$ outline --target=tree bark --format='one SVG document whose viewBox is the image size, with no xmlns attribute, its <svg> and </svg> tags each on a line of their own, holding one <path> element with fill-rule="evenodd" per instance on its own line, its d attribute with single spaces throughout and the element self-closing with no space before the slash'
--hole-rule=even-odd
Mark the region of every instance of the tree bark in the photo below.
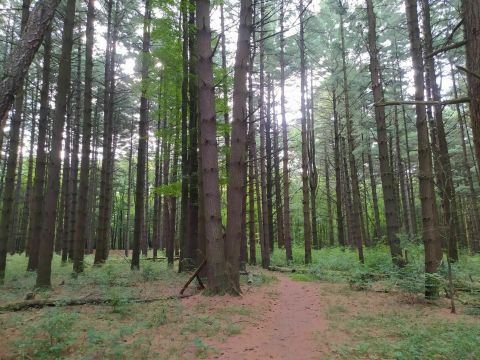
<svg viewBox="0 0 480 360">
<path fill-rule="evenodd" d="M 56 208 L 59 186 L 61 160 L 60 153 L 62 142 L 62 134 L 64 126 L 67 101 L 67 95 L 70 87 L 71 69 L 71 56 L 73 41 L 73 32 L 76 0 L 67 0 L 67 9 L 65 15 L 62 39 L 62 53 L 58 72 L 57 91 L 55 102 L 55 112 L 53 124 L 46 185 L 46 190 L 43 214 L 44 216 L 42 231 L 42 236 L 39 249 L 39 258 L 36 287 L 51 287 L 51 264 L 53 253 L 53 243 L 56 215 L 57 211 Z"/>
<path fill-rule="evenodd" d="M 349 230 L 353 243 L 357 248 L 360 262 L 364 262 L 361 228 L 361 209 L 360 194 L 358 180 L 357 167 L 354 152 L 356 147 L 353 132 L 353 123 L 350 112 L 349 95 L 346 60 L 346 54 L 344 34 L 344 25 L 343 14 L 340 14 L 340 26 L 342 50 L 342 62 L 344 102 L 347 133 L 348 151 L 348 157 L 352 194 L 352 201 L 350 225 Z"/>
<path fill-rule="evenodd" d="M 388 143 L 385 110 L 383 107 L 375 107 L 375 114 L 377 133 L 377 140 L 379 148 L 379 156 L 384 204 L 385 217 L 387 225 L 387 240 L 390 246 L 390 251 L 393 262 L 399 266 L 403 265 L 402 252 L 398 232 L 400 227 L 399 220 L 399 205 L 395 196 L 395 190 L 393 170 L 393 163 L 388 160 Z M 370 69 L 374 102 L 379 103 L 384 100 L 384 95 L 383 86 L 381 82 L 381 70 L 378 56 L 376 22 L 376 16 L 374 12 L 373 4 L 373 0 L 367 0 L 367 5 L 369 32 L 369 41 Z M 376 228 L 378 232 L 379 227 L 376 219 Z M 369 161 L 371 157 L 369 153 Z"/>
<path fill-rule="evenodd" d="M 117 41 L 119 24 L 117 23 L 118 3 L 116 3 L 115 13 L 112 15 L 113 5 L 113 0 L 109 0 L 107 4 L 108 21 L 107 30 L 107 46 L 105 70 L 104 108 L 103 151 L 100 184 L 99 209 L 96 248 L 94 264 L 99 264 L 104 263 L 108 257 L 111 229 L 110 225 L 111 221 L 112 205 L 112 185 L 114 164 L 113 145 L 115 92 L 116 47 Z"/>
<path fill-rule="evenodd" d="M 189 23 L 188 24 L 189 17 L 188 10 L 189 4 L 189 0 L 182 0 L 181 4 L 182 22 L 182 73 L 181 96 L 181 157 L 182 155 L 181 170 L 182 174 L 181 179 L 181 204 L 180 215 L 181 219 L 180 228 L 180 250 L 179 272 L 192 269 L 194 264 L 192 260 L 192 254 L 187 253 L 190 247 L 189 244 L 190 239 L 186 236 L 188 232 L 187 227 L 190 226 L 188 207 L 189 181 L 190 171 L 188 151 L 188 112 L 189 100 L 188 96 L 189 84 Z"/>
<path fill-rule="evenodd" d="M 44 199 L 44 195 L 45 173 L 47 162 L 45 147 L 48 124 L 49 112 L 49 100 L 51 49 L 51 32 L 49 29 L 45 36 L 44 47 L 42 77 L 42 84 L 40 96 L 40 107 L 35 167 L 35 176 L 34 180 L 32 201 L 30 209 L 30 218 L 28 236 L 28 252 L 29 258 L 27 268 L 28 271 L 33 271 L 37 269 L 38 261 L 38 252 L 43 218 L 42 207 Z"/>
<path fill-rule="evenodd" d="M 219 185 L 218 162 L 218 151 L 216 137 L 216 123 L 211 41 L 210 16 L 210 0 L 197 0 L 197 9 L 198 48 L 199 110 L 200 122 L 200 148 L 202 163 L 203 199 L 205 228 L 208 286 L 210 293 L 217 294 L 228 291 L 230 287 L 226 271 L 224 244 L 222 230 Z"/>
<path fill-rule="evenodd" d="M 276 106 L 273 106 L 273 155 L 274 165 L 275 203 L 276 214 L 277 234 L 277 246 L 280 248 L 284 248 L 284 216 L 282 198 L 281 178 L 280 171 L 280 160 L 279 156 L 280 152 L 279 139 L 279 127 L 277 115 L 276 110 Z M 275 96 L 275 87 L 273 90 L 273 104 L 276 105 Z"/>
<path fill-rule="evenodd" d="M 307 117 L 306 100 L 305 96 L 306 88 L 306 75 L 305 54 L 304 31 L 305 20 L 304 15 L 305 10 L 303 0 L 300 0 L 300 40 L 299 44 L 300 50 L 300 62 L 301 84 L 301 112 L 302 116 L 301 123 L 302 172 L 303 212 L 303 221 L 305 256 L 305 263 L 308 264 L 312 261 L 311 251 L 312 235 L 311 223 L 310 200 L 308 150 Z"/>
<path fill-rule="evenodd" d="M 428 274 L 432 274 L 437 271 L 442 257 L 442 248 L 437 226 L 437 220 L 435 196 L 433 180 L 431 150 L 429 140 L 425 106 L 421 105 L 416 105 L 416 121 L 418 145 L 418 156 L 420 195 L 422 211 L 423 227 L 423 239 L 425 247 L 425 269 Z M 424 74 L 420 34 L 418 24 L 418 13 L 416 0 L 407 0 L 405 2 L 412 61 L 414 71 L 415 93 L 415 101 L 424 101 Z M 425 292 L 426 297 L 434 297 L 438 295 L 438 290 L 434 283 L 427 276 Z"/>
<path fill-rule="evenodd" d="M 446 243 L 450 261 L 458 261 L 458 252 L 456 240 L 457 236 L 455 231 L 458 227 L 456 213 L 457 212 L 456 205 L 455 192 L 452 175 L 452 169 L 451 165 L 443 120 L 442 107 L 439 103 L 434 106 L 434 116 L 438 147 L 438 159 L 437 182 L 439 187 L 442 204 L 445 226 L 446 224 Z M 427 0 L 422 0 L 423 30 L 425 49 L 426 54 L 433 52 L 432 35 L 430 13 L 430 6 Z M 433 57 L 427 57 L 425 60 L 426 74 L 431 91 L 431 95 L 434 101 L 441 102 L 441 92 L 436 80 L 435 62 Z"/>
<path fill-rule="evenodd" d="M 227 200 L 227 219 L 226 240 L 225 244 L 227 261 L 227 271 L 230 283 L 234 288 L 236 292 L 240 293 L 239 271 L 240 267 L 239 261 L 240 257 L 240 240 L 242 236 L 242 220 L 244 216 L 244 200 L 246 196 L 246 186 L 245 182 L 247 170 L 246 162 L 247 138 L 247 124 L 249 117 L 247 106 L 248 91 L 247 86 L 247 73 L 249 68 L 250 48 L 250 39 L 252 23 L 252 9 L 250 0 L 242 0 L 240 4 L 240 17 L 235 64 L 232 118 L 232 136 L 230 158 L 229 164 L 231 173 L 236 175 L 228 177 Z"/>
<path fill-rule="evenodd" d="M 0 221 L 0 284 L 2 284 L 5 276 L 6 261 L 7 249 L 12 242 L 12 228 L 14 221 L 14 200 L 15 178 L 17 165 L 20 133 L 22 119 L 24 96 L 24 79 L 28 72 L 28 68 L 39 45 L 35 49 L 34 53 L 16 54 L 20 48 L 22 50 L 24 39 L 22 38 L 13 53 L 6 65 L 3 79 L 0 84 L 0 129 L 3 131 L 10 107 L 15 99 L 15 111 L 11 121 L 10 140 L 4 188 L 3 193 L 2 209 Z M 29 34 L 30 30 L 29 14 L 30 0 L 23 0 L 21 21 L 22 37 Z M 26 64 L 21 63 L 31 55 L 30 61 Z M 32 43 L 34 48 L 36 44 Z"/>
<path fill-rule="evenodd" d="M 87 6 L 86 40 L 85 77 L 85 83 L 83 103 L 82 145 L 79 187 L 78 204 L 76 215 L 77 219 L 75 224 L 76 228 L 74 242 L 74 258 L 73 269 L 75 273 L 81 273 L 84 269 L 84 254 L 89 235 L 86 231 L 89 208 L 89 193 L 93 191 L 89 185 L 91 145 L 92 131 L 92 93 L 93 71 L 93 50 L 94 40 L 95 0 L 89 0 Z"/>
<path fill-rule="evenodd" d="M 341 145 L 339 125 L 339 118 L 337 110 L 337 99 L 336 92 L 337 91 L 333 90 L 332 99 L 333 107 L 334 129 L 334 154 L 335 172 L 336 190 L 335 188 L 336 196 L 336 210 L 337 232 L 338 242 L 340 246 L 344 247 L 346 244 L 344 223 L 343 206 L 342 206 L 344 197 L 342 183 L 341 158 L 340 151 Z"/>
<path fill-rule="evenodd" d="M 145 220 L 145 202 L 146 170 L 148 131 L 148 102 L 147 95 L 149 75 L 149 61 L 148 56 L 150 52 L 150 21 L 151 11 L 150 0 L 145 0 L 145 10 L 143 30 L 142 65 L 142 92 L 140 100 L 139 144 L 138 145 L 136 182 L 135 202 L 134 236 L 133 240 L 131 270 L 140 269 L 140 245 L 142 234 L 142 230 Z"/>
<path fill-rule="evenodd" d="M 480 7 L 476 0 L 462 0 L 464 24 L 464 33 L 466 44 L 466 67 L 470 72 L 467 73 L 467 79 L 468 91 L 470 98 L 470 113 L 472 126 L 472 130 L 475 147 L 477 166 L 480 169 L 480 79 L 472 74 L 480 72 L 480 38 L 479 34 L 480 22 Z"/>
<path fill-rule="evenodd" d="M 10 108 L 13 103 L 15 95 L 18 90 L 22 88 L 23 80 L 27 74 L 30 65 L 37 51 L 40 46 L 52 20 L 60 0 L 46 0 L 37 2 L 32 10 L 24 29 L 21 39 L 14 50 L 11 54 L 6 62 L 7 65 L 4 71 L 5 75 L 0 83 L 0 130 L 4 127 Z"/>
<path fill-rule="evenodd" d="M 284 189 L 283 193 L 284 209 L 284 241 L 285 245 L 287 262 L 293 260 L 292 251 L 292 241 L 290 225 L 290 215 L 289 174 L 288 165 L 289 159 L 288 148 L 288 134 L 286 120 L 285 95 L 285 77 L 286 79 L 285 70 L 285 40 L 284 36 L 285 26 L 285 0 L 281 0 L 280 19 L 280 88 L 281 92 L 280 101 L 280 108 L 282 119 L 282 130 L 283 152 L 283 185 Z"/>
</svg>

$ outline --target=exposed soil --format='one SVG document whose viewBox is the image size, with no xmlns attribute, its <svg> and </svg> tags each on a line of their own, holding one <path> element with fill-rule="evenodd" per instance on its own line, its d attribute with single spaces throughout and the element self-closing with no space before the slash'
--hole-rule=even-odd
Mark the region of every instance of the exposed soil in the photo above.
<svg viewBox="0 0 480 360">
<path fill-rule="evenodd" d="M 247 324 L 239 335 L 230 337 L 223 343 L 212 343 L 213 346 L 219 350 L 219 354 L 212 355 L 210 358 L 230 359 L 234 360 L 249 359 L 322 359 L 322 355 L 329 352 L 328 347 L 317 339 L 321 333 L 327 330 L 328 323 L 324 316 L 323 305 L 320 298 L 318 284 L 294 281 L 285 276 L 278 276 L 278 281 L 271 286 L 266 292 L 262 291 L 246 295 L 243 302 L 252 303 L 255 307 L 262 303 L 266 304 L 266 308 L 257 315 L 255 323 Z"/>
</svg>

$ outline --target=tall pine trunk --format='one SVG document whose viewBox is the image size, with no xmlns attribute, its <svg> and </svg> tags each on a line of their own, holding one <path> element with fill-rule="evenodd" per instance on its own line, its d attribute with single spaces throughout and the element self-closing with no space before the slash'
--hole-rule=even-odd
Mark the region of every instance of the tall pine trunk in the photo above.
<svg viewBox="0 0 480 360">
<path fill-rule="evenodd" d="M 59 65 L 57 87 L 57 93 L 55 101 L 55 111 L 52 129 L 52 135 L 49 158 L 46 185 L 46 191 L 43 212 L 44 216 L 40 246 L 39 251 L 39 258 L 36 287 L 51 287 L 51 265 L 53 253 L 53 244 L 57 206 L 56 207 L 59 190 L 61 159 L 60 154 L 67 102 L 67 96 L 70 88 L 71 70 L 71 57 L 73 42 L 73 32 L 76 0 L 68 0 L 64 21 L 64 26 L 62 38 L 62 52 Z"/>
<path fill-rule="evenodd" d="M 388 154 L 388 141 L 387 134 L 385 108 L 381 106 L 375 106 L 375 116 L 377 132 L 377 140 L 379 148 L 379 156 L 384 204 L 385 217 L 387 225 L 387 240 L 390 246 L 390 251 L 393 262 L 397 265 L 403 265 L 402 253 L 398 233 L 400 227 L 399 220 L 399 205 L 395 196 L 395 190 L 393 168 L 393 163 L 389 161 Z M 376 22 L 376 17 L 373 6 L 373 0 L 367 0 L 367 5 L 369 32 L 370 71 L 375 105 L 384 101 L 384 95 L 383 86 L 381 82 L 381 70 L 378 56 Z M 378 233 L 378 223 L 376 226 Z"/>
<path fill-rule="evenodd" d="M 227 271 L 230 282 L 236 292 L 240 292 L 239 272 L 240 266 L 239 262 L 240 256 L 240 240 L 243 234 L 242 223 L 245 209 L 244 202 L 246 195 L 246 185 L 245 181 L 247 172 L 246 160 L 247 140 L 247 124 L 249 117 L 247 106 L 248 93 L 247 88 L 247 73 L 249 68 L 250 48 L 250 40 L 252 21 L 251 0 L 241 0 L 240 18 L 235 63 L 232 120 L 232 136 L 230 159 L 230 173 L 236 175 L 228 177 L 227 200 L 227 218 L 226 241 Z"/>
<path fill-rule="evenodd" d="M 145 200 L 146 172 L 148 132 L 148 113 L 147 84 L 149 77 L 148 55 L 150 51 L 150 17 L 151 11 L 150 4 L 150 0 L 146 0 L 145 5 L 144 25 L 143 29 L 142 66 L 142 92 L 140 100 L 139 144 L 138 146 L 137 163 L 135 203 L 134 236 L 133 240 L 131 269 L 140 269 L 140 245 L 142 234 L 142 230 L 145 220 Z"/>
<path fill-rule="evenodd" d="M 300 50 L 300 62 L 301 84 L 301 112 L 302 116 L 301 123 L 301 151 L 302 155 L 301 159 L 302 167 L 303 217 L 303 221 L 305 256 L 304 262 L 307 264 L 311 263 L 312 259 L 311 251 L 312 237 L 311 223 L 310 200 L 309 175 L 308 143 L 307 124 L 308 120 L 307 116 L 306 91 L 306 74 L 304 32 L 305 21 L 304 16 L 305 9 L 303 4 L 303 0 L 300 0 L 300 40 L 299 44 Z"/>
<path fill-rule="evenodd" d="M 87 226 L 89 207 L 89 193 L 94 191 L 89 185 L 92 127 L 92 93 L 93 71 L 93 56 L 94 34 L 95 6 L 95 0 L 89 0 L 87 7 L 86 40 L 85 75 L 85 83 L 83 103 L 82 145 L 78 201 L 76 225 L 74 241 L 74 248 L 73 269 L 76 274 L 84 271 L 84 255 L 85 249 L 88 239 Z"/>
<path fill-rule="evenodd" d="M 345 113 L 347 134 L 348 150 L 347 149 L 350 174 L 350 179 L 346 180 L 351 183 L 352 202 L 351 215 L 349 226 L 350 236 L 354 245 L 357 249 L 360 262 L 364 263 L 363 247 L 361 229 L 361 210 L 360 193 L 358 181 L 357 167 L 354 153 L 356 146 L 353 131 L 353 122 L 350 110 L 350 105 L 346 59 L 346 53 L 344 31 L 344 24 L 343 13 L 340 16 L 340 30 L 341 38 L 342 58 L 343 86 Z"/>
<path fill-rule="evenodd" d="M 423 238 L 425 249 L 425 269 L 427 274 L 425 288 L 425 293 L 426 297 L 436 297 L 438 293 L 438 289 L 434 279 L 431 278 L 431 274 L 436 273 L 442 257 L 442 248 L 437 226 L 437 218 L 432 166 L 432 156 L 429 140 L 428 128 L 425 105 L 416 104 L 416 120 L 418 147 L 418 156 L 420 195 L 422 211 L 423 227 Z M 405 2 L 412 61 L 414 73 L 415 93 L 415 100 L 420 102 L 424 101 L 424 74 L 421 43 L 418 22 L 418 13 L 416 0 L 407 0 Z"/>
</svg>

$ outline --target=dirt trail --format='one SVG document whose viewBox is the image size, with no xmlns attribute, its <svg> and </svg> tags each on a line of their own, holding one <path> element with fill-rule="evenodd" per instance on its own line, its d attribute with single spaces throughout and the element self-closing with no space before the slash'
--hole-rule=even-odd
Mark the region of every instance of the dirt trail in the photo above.
<svg viewBox="0 0 480 360">
<path fill-rule="evenodd" d="M 216 346 L 220 353 L 210 358 L 239 360 L 246 359 L 250 360 L 259 359 L 286 359 L 290 360 L 301 359 L 323 359 L 322 354 L 329 353 L 328 348 L 317 339 L 321 333 L 327 329 L 328 323 L 324 317 L 324 313 L 320 299 L 318 284 L 306 282 L 294 281 L 285 276 L 278 276 L 278 281 L 269 292 L 250 295 L 248 301 L 257 304 L 263 301 L 268 303 L 265 313 L 254 325 L 250 324 L 243 327 L 241 334 L 228 338 L 226 342 Z"/>
</svg>

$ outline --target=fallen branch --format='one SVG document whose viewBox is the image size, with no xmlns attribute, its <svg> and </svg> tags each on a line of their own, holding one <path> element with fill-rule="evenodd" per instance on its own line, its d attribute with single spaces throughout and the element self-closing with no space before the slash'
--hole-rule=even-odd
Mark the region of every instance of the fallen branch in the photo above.
<svg viewBox="0 0 480 360">
<path fill-rule="evenodd" d="M 202 289 L 205 288 L 200 278 L 199 274 L 203 268 L 206 264 L 207 260 L 205 259 L 201 264 L 191 276 L 183 287 L 180 291 L 180 296 L 183 296 L 183 294 L 190 284 L 196 277 L 198 281 L 200 286 Z"/>
<path fill-rule="evenodd" d="M 119 298 L 93 298 L 71 299 L 64 299 L 30 300 L 19 302 L 11 303 L 0 307 L 0 313 L 5 312 L 14 312 L 21 311 L 33 308 L 36 309 L 40 309 L 46 307 L 80 306 L 83 305 L 111 305 L 116 303 L 120 300 L 124 301 L 127 303 L 150 303 L 175 299 L 177 299 L 177 296 L 168 296 L 169 297 L 143 299 L 135 298 L 117 299 Z"/>
</svg>

